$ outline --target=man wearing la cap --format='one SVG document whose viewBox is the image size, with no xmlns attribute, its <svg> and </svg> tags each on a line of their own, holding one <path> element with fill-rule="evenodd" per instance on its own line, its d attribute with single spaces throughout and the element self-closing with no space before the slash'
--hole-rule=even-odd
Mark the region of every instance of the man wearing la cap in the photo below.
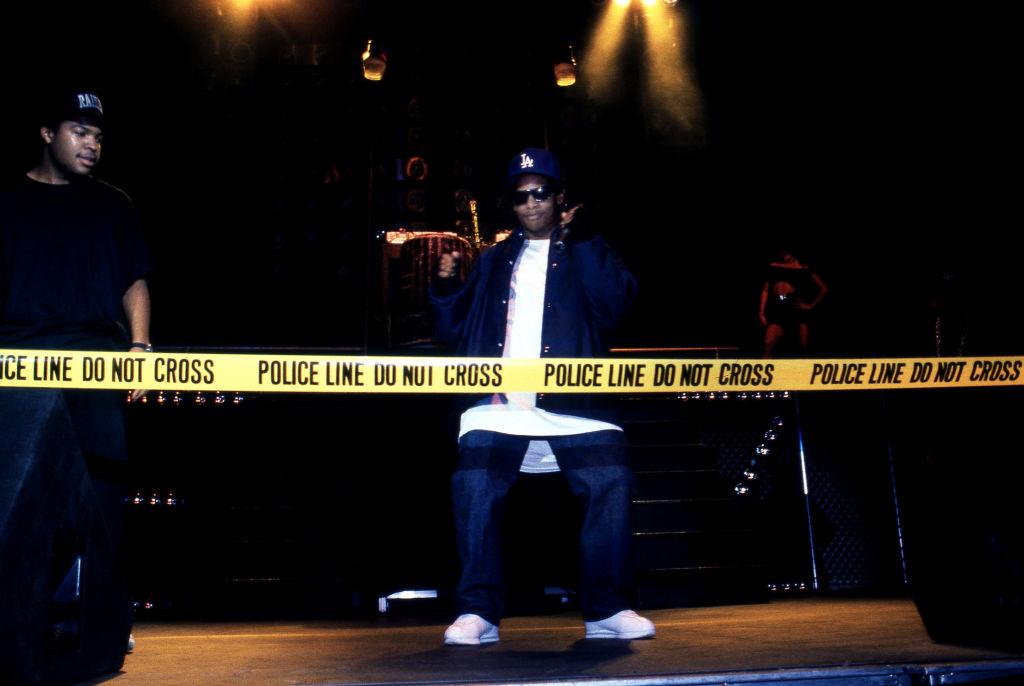
<svg viewBox="0 0 1024 686">
<path fill-rule="evenodd" d="M 584 509 L 580 545 L 582 561 L 581 600 L 586 638 L 647 639 L 655 634 L 654 624 L 629 609 L 630 575 L 630 491 L 632 483 L 623 433 L 592 396 L 559 394 L 509 393 L 480 397 L 461 415 L 459 443 L 460 461 L 452 482 L 456 529 L 462 573 L 457 590 L 457 619 L 444 633 L 447 645 L 474 645 L 496 642 L 503 609 L 500 518 L 508 492 L 521 473 L 561 472 Z M 456 346 L 458 354 L 475 357 L 566 358 L 605 355 L 604 337 L 619 323 L 634 299 L 635 279 L 601 238 L 588 234 L 576 216 L 580 206 L 566 208 L 563 175 L 559 162 L 547 149 L 527 148 L 510 161 L 505 187 L 521 227 L 511 237 L 483 253 L 464 285 L 457 282 L 457 254 L 443 256 L 431 298 L 439 339 Z"/>
<path fill-rule="evenodd" d="M 38 163 L 13 186 L 0 190 L 0 348 L 100 350 L 150 352 L 150 298 L 146 279 L 153 270 L 135 207 L 124 192 L 91 176 L 101 157 L 105 120 L 102 99 L 89 89 L 55 91 L 39 113 L 42 148 Z M 127 459 L 123 412 L 123 395 L 114 391 L 64 391 L 64 398 L 114 549 L 120 551 L 123 529 L 124 472 Z M 133 401 L 145 392 L 133 392 Z"/>
</svg>

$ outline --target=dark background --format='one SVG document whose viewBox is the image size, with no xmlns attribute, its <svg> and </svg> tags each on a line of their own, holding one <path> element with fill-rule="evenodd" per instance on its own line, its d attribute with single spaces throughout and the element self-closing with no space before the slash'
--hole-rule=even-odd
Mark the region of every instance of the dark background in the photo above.
<svg viewBox="0 0 1024 686">
<path fill-rule="evenodd" d="M 517 3 L 416 3 L 356 1 L 262 2 L 252 27 L 241 33 L 217 16 L 215 0 L 59 3 L 5 10 L 0 55 L 4 65 L 4 174 L 15 178 L 35 161 L 38 95 L 66 78 L 97 85 L 110 118 L 100 176 L 127 190 L 141 210 L 159 271 L 153 281 L 155 342 L 164 346 L 263 345 L 382 349 L 395 342 L 382 334 L 379 230 L 401 226 L 451 231 L 461 218 L 452 196 L 461 187 L 478 197 L 484 235 L 510 225 L 496 195 L 506 161 L 523 146 L 548 144 L 564 161 L 573 195 L 639 276 L 643 294 L 621 342 L 664 345 L 735 345 L 754 353 L 758 336 L 756 305 L 766 261 L 774 248 L 788 244 L 832 289 L 820 309 L 815 352 L 839 355 L 933 353 L 934 321 L 926 310 L 929 290 L 944 271 L 959 275 L 973 305 L 970 353 L 1007 353 L 1021 349 L 1000 311 L 1011 302 L 1016 245 L 1007 199 L 1019 149 L 1007 92 L 1010 57 L 1004 19 L 990 9 L 942 13 L 938 8 L 884 3 L 728 3 L 694 0 L 677 5 L 689 27 L 689 57 L 705 103 L 703 136 L 658 127 L 640 89 L 643 57 L 638 32 L 632 33 L 622 57 L 625 77 L 612 102 L 597 104 L 586 96 L 586 64 L 575 88 L 556 89 L 550 72 L 554 54 L 571 40 L 581 57 L 605 3 L 581 0 L 527 6 Z M 389 67 L 383 82 L 367 83 L 360 75 L 359 56 L 370 34 L 388 51 Z M 429 161 L 431 174 L 420 184 L 397 179 L 396 162 L 417 154 Z M 422 190 L 424 211 L 408 210 L 407 191 Z"/>
</svg>

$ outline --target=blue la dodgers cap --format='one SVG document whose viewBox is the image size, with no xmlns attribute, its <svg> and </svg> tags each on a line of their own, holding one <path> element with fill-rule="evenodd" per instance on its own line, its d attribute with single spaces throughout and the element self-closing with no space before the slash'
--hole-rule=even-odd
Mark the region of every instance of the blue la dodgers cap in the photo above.
<svg viewBox="0 0 1024 686">
<path fill-rule="evenodd" d="M 541 148 L 527 148 L 510 160 L 505 183 L 511 183 L 519 176 L 523 174 L 538 174 L 561 182 L 563 181 L 562 170 L 557 158 L 549 151 Z"/>
</svg>

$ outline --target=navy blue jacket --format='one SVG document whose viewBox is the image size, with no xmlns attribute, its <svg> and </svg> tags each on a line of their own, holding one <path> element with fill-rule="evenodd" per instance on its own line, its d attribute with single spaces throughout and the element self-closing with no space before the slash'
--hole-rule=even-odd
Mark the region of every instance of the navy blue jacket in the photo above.
<svg viewBox="0 0 1024 686">
<path fill-rule="evenodd" d="M 604 357 L 607 353 L 606 337 L 622 320 L 635 298 L 636 281 L 620 259 L 600 237 L 593 236 L 565 244 L 564 251 L 550 250 L 545 288 L 541 357 L 560 358 Z M 522 229 L 483 253 L 464 284 L 454 278 L 437 280 L 429 298 L 434 309 L 437 337 L 442 342 L 455 346 L 457 354 L 472 357 L 503 357 L 509 292 L 513 267 L 526 239 Z M 538 394 L 537 406 L 551 411 L 606 420 L 612 418 L 593 394 Z"/>
</svg>

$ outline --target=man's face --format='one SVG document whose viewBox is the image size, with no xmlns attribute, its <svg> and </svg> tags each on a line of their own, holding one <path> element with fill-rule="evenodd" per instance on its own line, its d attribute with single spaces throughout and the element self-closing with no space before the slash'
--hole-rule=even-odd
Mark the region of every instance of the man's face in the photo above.
<svg viewBox="0 0 1024 686">
<path fill-rule="evenodd" d="M 548 238 L 560 219 L 559 210 L 564 194 L 560 193 L 556 195 L 550 194 L 544 201 L 538 201 L 536 197 L 529 195 L 525 195 L 525 202 L 514 199 L 513 204 L 514 210 L 529 239 L 541 239 Z M 543 188 L 551 189 L 553 182 L 545 177 L 538 175 L 526 174 L 518 178 L 515 189 L 518 196 L 525 192 Z"/>
<path fill-rule="evenodd" d="M 44 127 L 41 132 L 44 141 L 48 144 L 51 158 L 60 171 L 67 176 L 85 176 L 90 174 L 100 159 L 103 137 L 102 128 L 84 121 L 62 121 L 57 131 Z"/>
</svg>

